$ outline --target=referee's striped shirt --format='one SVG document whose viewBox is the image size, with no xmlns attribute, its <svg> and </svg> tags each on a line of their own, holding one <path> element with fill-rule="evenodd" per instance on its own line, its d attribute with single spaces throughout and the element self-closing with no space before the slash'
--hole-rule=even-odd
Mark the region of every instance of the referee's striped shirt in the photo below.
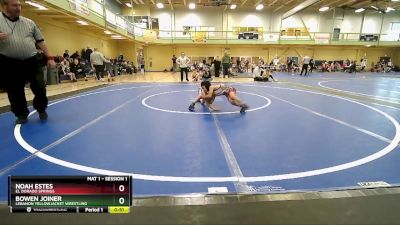
<svg viewBox="0 0 400 225">
<path fill-rule="evenodd" d="M 33 56 L 37 54 L 37 52 L 35 44 L 44 41 L 43 37 L 37 25 L 31 20 L 27 18 L 21 16 L 13 20 L 5 15 L 4 13 L 1 13 L 0 18 L 0 33 L 7 33 L 8 37 L 4 40 L 0 40 L 0 54 L 11 58 L 20 59 L 26 59 Z"/>
</svg>

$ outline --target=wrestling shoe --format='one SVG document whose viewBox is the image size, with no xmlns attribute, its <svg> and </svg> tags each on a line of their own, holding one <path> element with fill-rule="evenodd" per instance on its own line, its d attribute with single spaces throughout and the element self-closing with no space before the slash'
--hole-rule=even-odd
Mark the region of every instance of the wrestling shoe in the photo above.
<svg viewBox="0 0 400 225">
<path fill-rule="evenodd" d="M 195 105 L 193 104 L 191 104 L 188 108 L 189 111 L 194 112 L 195 110 Z"/>
<path fill-rule="evenodd" d="M 249 107 L 245 104 L 244 103 L 241 107 L 240 113 L 245 113 L 246 111 Z"/>
</svg>

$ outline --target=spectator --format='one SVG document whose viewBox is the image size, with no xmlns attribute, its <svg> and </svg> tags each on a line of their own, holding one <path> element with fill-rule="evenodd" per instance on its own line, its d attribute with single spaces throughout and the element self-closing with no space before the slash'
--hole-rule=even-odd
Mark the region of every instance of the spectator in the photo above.
<svg viewBox="0 0 400 225">
<path fill-rule="evenodd" d="M 227 52 L 225 52 L 223 58 L 222 57 L 223 73 L 223 78 L 225 78 L 225 76 L 229 77 L 229 71 L 228 71 L 231 65 L 231 59 Z M 239 63 L 237 66 L 239 67 Z"/>
<path fill-rule="evenodd" d="M 87 46 L 87 48 L 86 48 L 84 56 L 81 57 L 84 58 L 87 62 L 91 62 L 91 55 L 93 52 L 90 47 L 91 46 Z"/>
<path fill-rule="evenodd" d="M 177 57 L 174 55 L 173 54 L 172 61 L 173 66 L 172 69 L 172 70 L 174 74 L 177 70 L 177 64 L 176 60 L 177 62 Z"/>
<path fill-rule="evenodd" d="M 78 59 L 74 59 L 72 64 L 70 64 L 70 72 L 74 73 L 76 78 L 81 78 L 85 77 L 85 76 L 83 68 Z"/>
<path fill-rule="evenodd" d="M 75 59 L 79 59 L 80 58 L 79 53 L 77 50 L 74 54 L 72 54 L 70 58 L 73 59 L 71 60 Z M 64 59 L 68 60 L 69 58 L 65 58 L 64 56 Z"/>
<path fill-rule="evenodd" d="M 63 55 L 63 58 L 66 59 L 70 58 L 69 57 L 69 51 L 67 50 L 66 49 Z"/>
<path fill-rule="evenodd" d="M 144 76 L 145 70 L 145 60 L 143 56 L 140 58 L 139 64 L 140 62 L 140 68 L 141 74 L 143 74 Z M 187 80 L 188 82 L 188 79 Z"/>
<path fill-rule="evenodd" d="M 292 73 L 293 76 L 293 61 L 289 56 L 287 59 L 287 68 L 289 73 Z"/>
<path fill-rule="evenodd" d="M 61 67 L 61 71 L 60 71 L 62 76 L 64 76 L 69 77 L 69 78 L 72 82 L 76 82 L 77 80 L 75 75 L 70 69 L 70 65 L 68 60 L 63 59 L 63 60 L 60 65 Z"/>
<path fill-rule="evenodd" d="M 80 55 L 83 62 L 85 62 L 86 59 L 85 58 L 86 51 L 83 47 L 83 49 L 81 49 Z"/>
<path fill-rule="evenodd" d="M 361 59 L 361 67 L 360 72 L 364 72 L 367 64 L 366 59 Z"/>
<path fill-rule="evenodd" d="M 213 64 L 214 64 L 215 77 L 219 77 L 220 73 L 221 66 L 221 62 L 219 58 L 219 56 L 217 56 L 215 60 L 214 58 Z"/>
<path fill-rule="evenodd" d="M 314 61 L 311 57 L 309 65 L 310 67 L 309 73 L 312 73 L 314 68 Z M 332 63 L 333 65 L 333 62 Z"/>
</svg>

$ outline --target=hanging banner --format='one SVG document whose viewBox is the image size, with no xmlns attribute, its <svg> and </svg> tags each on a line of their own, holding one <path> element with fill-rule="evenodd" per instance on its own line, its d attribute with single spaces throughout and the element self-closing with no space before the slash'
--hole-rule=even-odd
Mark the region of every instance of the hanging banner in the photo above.
<svg viewBox="0 0 400 225">
<path fill-rule="evenodd" d="M 87 15 L 91 14 L 90 13 L 88 6 L 88 4 L 87 0 L 69 0 L 70 7 L 71 9 L 84 14 Z"/>
<path fill-rule="evenodd" d="M 316 44 L 329 44 L 330 38 L 330 34 L 328 33 L 316 33 L 314 37 L 315 43 Z"/>
<path fill-rule="evenodd" d="M 269 42 L 278 43 L 279 39 L 279 33 L 264 33 L 264 42 Z"/>
<path fill-rule="evenodd" d="M 144 30 L 143 37 L 146 42 L 150 42 L 156 40 L 157 38 L 157 32 L 152 30 Z"/>
</svg>

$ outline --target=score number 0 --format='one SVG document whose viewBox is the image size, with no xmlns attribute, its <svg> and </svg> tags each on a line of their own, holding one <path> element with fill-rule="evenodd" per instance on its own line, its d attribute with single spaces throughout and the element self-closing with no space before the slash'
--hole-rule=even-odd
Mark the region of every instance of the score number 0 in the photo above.
<svg viewBox="0 0 400 225">
<path fill-rule="evenodd" d="M 125 202 L 125 198 L 124 197 L 120 197 L 119 200 L 119 204 L 123 205 Z M 118 189 L 119 189 L 120 192 L 124 192 L 125 190 L 125 186 L 124 185 L 120 185 Z"/>
</svg>

